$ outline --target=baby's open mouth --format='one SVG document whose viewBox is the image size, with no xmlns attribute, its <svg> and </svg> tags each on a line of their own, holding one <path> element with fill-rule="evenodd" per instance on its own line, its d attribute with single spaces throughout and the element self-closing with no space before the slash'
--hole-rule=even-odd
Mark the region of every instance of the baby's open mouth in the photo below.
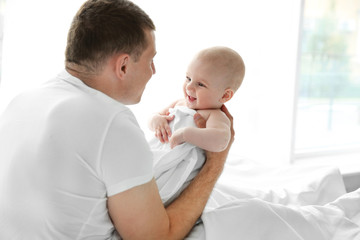
<svg viewBox="0 0 360 240">
<path fill-rule="evenodd" d="M 196 100 L 196 98 L 192 97 L 188 95 L 189 96 L 187 96 L 189 101 L 192 102 Z"/>
</svg>

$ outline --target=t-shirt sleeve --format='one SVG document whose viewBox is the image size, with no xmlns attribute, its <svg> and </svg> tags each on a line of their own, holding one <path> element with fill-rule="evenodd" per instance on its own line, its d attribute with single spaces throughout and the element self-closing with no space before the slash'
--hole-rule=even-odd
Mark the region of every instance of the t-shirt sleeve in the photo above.
<svg viewBox="0 0 360 240">
<path fill-rule="evenodd" d="M 133 115 L 128 112 L 126 113 L 128 114 L 120 113 L 115 116 L 109 125 L 108 130 L 104 139 L 101 157 L 101 164 L 102 176 L 107 192 L 107 196 L 111 196 L 139 185 L 149 182 L 153 177 L 153 157 L 148 144 L 142 131 Z"/>
</svg>

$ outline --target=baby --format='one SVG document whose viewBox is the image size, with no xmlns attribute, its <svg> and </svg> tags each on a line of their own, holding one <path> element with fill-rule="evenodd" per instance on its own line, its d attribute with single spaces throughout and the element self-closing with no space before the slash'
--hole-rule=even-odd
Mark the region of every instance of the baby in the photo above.
<svg viewBox="0 0 360 240">
<path fill-rule="evenodd" d="M 227 117 L 221 110 L 222 105 L 231 99 L 243 81 L 245 70 L 244 62 L 239 54 L 235 51 L 226 47 L 213 47 L 200 51 L 191 62 L 188 68 L 185 81 L 183 86 L 184 98 L 177 100 L 161 111 L 153 115 L 149 122 L 149 128 L 155 132 L 155 136 L 162 144 L 171 146 L 168 151 L 183 143 L 186 143 L 208 151 L 219 152 L 226 148 L 230 140 L 231 135 L 230 130 L 230 121 Z M 180 111 L 182 115 L 187 114 L 191 115 L 190 119 L 193 123 L 192 117 L 197 111 L 206 121 L 206 128 L 198 128 L 193 124 L 190 126 L 183 126 L 171 129 L 171 123 L 176 121 L 176 108 Z M 169 169 L 164 169 L 157 173 L 157 165 L 164 165 L 172 160 L 160 160 L 164 163 L 159 164 L 156 156 L 163 157 L 165 151 L 163 147 L 160 154 L 155 154 L 155 174 L 158 184 L 162 174 L 166 171 L 169 176 Z M 183 156 L 183 161 L 188 161 L 188 158 L 195 158 L 193 153 L 192 156 Z M 172 174 L 177 172 L 172 168 Z M 182 154 L 185 150 L 177 151 Z M 202 166 L 198 163 L 196 164 L 199 168 Z M 174 156 L 169 156 L 166 158 L 174 158 Z M 160 191 L 163 186 L 159 186 Z"/>
<path fill-rule="evenodd" d="M 169 141 L 172 148 L 184 142 L 188 142 L 208 151 L 218 152 L 225 149 L 230 139 L 230 123 L 227 117 L 220 109 L 223 104 L 231 99 L 236 91 L 240 86 L 244 77 L 245 71 L 245 67 L 242 59 L 240 55 L 232 49 L 225 47 L 213 47 L 201 51 L 195 57 L 189 65 L 185 81 L 183 86 L 184 98 L 176 101 L 158 113 L 153 115 L 149 123 L 149 128 L 155 132 L 155 136 L 163 143 Z M 187 127 L 179 129 L 172 134 L 168 122 L 174 119 L 174 115 L 169 115 L 169 109 L 177 106 L 186 106 L 197 111 L 206 121 L 206 128 Z"/>
</svg>

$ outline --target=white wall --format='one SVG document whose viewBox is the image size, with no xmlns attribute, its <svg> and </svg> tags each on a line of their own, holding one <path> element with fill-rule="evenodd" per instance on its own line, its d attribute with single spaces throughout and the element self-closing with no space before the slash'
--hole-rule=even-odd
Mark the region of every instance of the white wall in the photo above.
<svg viewBox="0 0 360 240">
<path fill-rule="evenodd" d="M 184 0 L 180 1 L 164 0 L 135 0 L 153 19 L 157 27 L 156 36 L 158 54 L 155 59 L 157 72 L 149 83 L 140 104 L 132 107 L 147 135 L 146 120 L 151 113 L 162 108 L 164 104 L 182 96 L 181 88 L 186 68 L 190 58 L 200 49 L 215 45 L 226 45 L 238 51 L 243 57 L 247 70 L 243 85 L 227 106 L 235 119 L 236 139 L 231 152 L 268 163 L 283 163 L 289 160 L 290 154 L 294 90 L 298 33 L 298 25 L 300 10 L 300 0 L 276 0 L 272 1 L 262 0 L 247 1 L 243 0 Z M 0 112 L 16 93 L 46 80 L 62 69 L 63 65 L 67 30 L 74 14 L 83 1 L 73 0 L 52 1 L 48 0 L 13 0 L 8 2 L 5 31 L 2 82 L 0 88 Z"/>
<path fill-rule="evenodd" d="M 153 111 L 160 108 L 177 94 L 181 96 L 181 86 L 189 58 L 200 49 L 214 45 L 224 45 L 234 48 L 243 56 L 247 68 L 244 83 L 233 99 L 229 102 L 228 106 L 235 119 L 236 139 L 232 149 L 233 152 L 249 158 L 267 163 L 281 163 L 288 162 L 290 157 L 293 105 L 297 50 L 300 7 L 300 0 L 293 1 L 281 0 L 269 1 L 263 0 L 247 1 L 243 0 L 239 1 L 232 0 L 214 1 L 205 0 L 199 1 L 186 0 L 182 1 L 145 1 L 138 2 L 153 18 L 157 26 L 157 37 L 158 55 L 155 60 L 158 72 L 149 84 L 142 103 L 135 107 L 137 115 L 143 114 L 140 123 L 146 124 L 145 118 Z M 151 100 L 155 108 L 147 107 Z M 161 4 L 162 11 L 158 12 Z"/>
</svg>

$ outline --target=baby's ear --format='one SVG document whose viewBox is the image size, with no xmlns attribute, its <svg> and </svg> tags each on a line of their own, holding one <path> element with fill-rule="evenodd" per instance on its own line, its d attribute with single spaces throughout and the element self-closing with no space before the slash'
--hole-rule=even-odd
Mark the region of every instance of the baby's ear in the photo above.
<svg viewBox="0 0 360 240">
<path fill-rule="evenodd" d="M 220 98 L 220 102 L 224 104 L 225 103 L 230 100 L 233 96 L 234 95 L 234 91 L 232 89 L 228 88 L 229 89 L 226 89 L 221 99 Z"/>
</svg>

